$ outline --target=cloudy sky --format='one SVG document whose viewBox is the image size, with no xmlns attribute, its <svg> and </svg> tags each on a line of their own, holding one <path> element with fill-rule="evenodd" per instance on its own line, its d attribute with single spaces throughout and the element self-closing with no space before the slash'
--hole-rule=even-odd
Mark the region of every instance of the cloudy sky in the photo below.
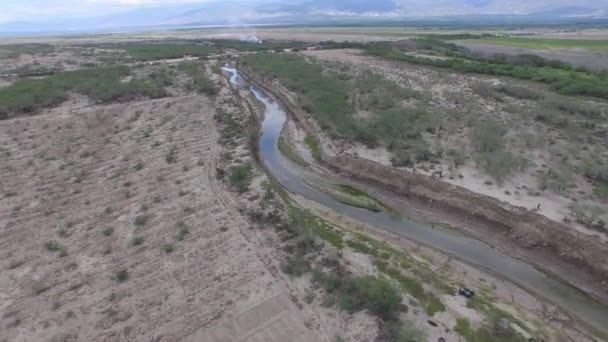
<svg viewBox="0 0 608 342">
<path fill-rule="evenodd" d="M 214 19 L 237 17 L 242 18 L 252 18 L 293 15 L 358 15 L 383 16 L 423 16 L 457 14 L 523 14 L 556 10 L 560 14 L 584 15 L 591 14 L 604 17 L 608 8 L 608 0 L 578 0 L 574 3 L 570 0 L 0 0 L 0 32 L 10 24 L 17 23 L 23 26 L 33 27 L 35 23 L 53 23 L 67 27 L 98 27 L 102 25 L 107 28 L 114 26 L 158 25 L 203 22 Z"/>
</svg>

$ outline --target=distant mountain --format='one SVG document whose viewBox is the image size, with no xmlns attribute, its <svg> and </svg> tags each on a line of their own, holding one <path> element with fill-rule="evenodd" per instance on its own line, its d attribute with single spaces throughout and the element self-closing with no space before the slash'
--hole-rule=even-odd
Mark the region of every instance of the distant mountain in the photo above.
<svg viewBox="0 0 608 342">
<path fill-rule="evenodd" d="M 0 23 L 0 32 L 100 31 L 151 28 L 170 28 L 183 26 L 281 24 L 322 24 L 425 23 L 438 23 L 455 22 L 461 25 L 543 23 L 554 22 L 598 23 L 595 18 L 607 17 L 608 0 L 578 0 L 575 6 L 568 0 L 365 0 L 210 0 L 199 3 L 188 2 L 169 5 L 159 5 L 163 1 L 141 2 L 155 4 L 144 7 L 128 7 L 121 11 L 79 18 L 55 16 L 50 19 L 34 19 Z M 135 4 L 141 1 L 129 1 Z"/>
</svg>

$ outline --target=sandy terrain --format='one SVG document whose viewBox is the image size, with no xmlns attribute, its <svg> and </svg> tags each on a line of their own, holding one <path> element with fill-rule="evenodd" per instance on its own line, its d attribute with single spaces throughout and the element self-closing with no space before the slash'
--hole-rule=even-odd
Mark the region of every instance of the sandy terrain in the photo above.
<svg viewBox="0 0 608 342">
<path fill-rule="evenodd" d="M 4 158 L 2 169 L 2 260 L 3 338 L 16 341 L 38 340 L 55 336 L 70 336 L 75 340 L 177 340 L 193 334 L 278 294 L 284 289 L 256 254 L 256 248 L 239 232 L 246 221 L 234 213 L 225 191 L 221 189 L 213 177 L 213 162 L 219 152 L 214 140 L 213 111 L 210 101 L 198 95 L 181 98 L 99 107 L 76 101 L 31 118 L 4 122 L 0 125 Z M 171 145 L 177 147 L 178 163 L 168 165 L 164 156 Z M 176 240 L 181 221 L 191 226 L 191 233 L 181 241 Z M 64 257 L 44 246 L 52 240 L 66 248 Z M 114 279 L 118 270 L 128 270 L 129 279 L 121 283 Z M 176 250 L 170 254 L 163 252 L 163 245 L 173 243 Z M 140 246 L 133 246 L 135 235 L 145 239 Z M 145 224 L 136 225 L 135 217 L 146 217 Z M 141 116 L 134 122 L 129 118 L 141 111 Z M 231 251 L 232 258 L 222 258 L 226 251 Z M 103 232 L 113 228 L 112 234 L 106 237 Z M 143 169 L 136 171 L 138 163 L 143 163 Z"/>
</svg>

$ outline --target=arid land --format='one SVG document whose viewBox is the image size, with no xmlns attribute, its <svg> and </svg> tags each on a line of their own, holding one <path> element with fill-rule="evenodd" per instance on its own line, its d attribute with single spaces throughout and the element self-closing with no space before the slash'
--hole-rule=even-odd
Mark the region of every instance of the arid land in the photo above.
<svg viewBox="0 0 608 342">
<path fill-rule="evenodd" d="M 220 68 L 225 62 L 223 54 L 239 54 L 233 48 L 201 52 L 203 59 L 181 60 L 185 56 L 145 57 L 118 46 L 90 46 L 81 44 L 159 40 L 219 38 L 215 33 L 193 31 L 93 37 L 4 39 L 12 44 L 34 41 L 50 45 L 6 46 L 3 50 L 0 92 L 25 80 L 49 80 L 58 72 L 127 64 L 131 70 L 110 81 L 122 93 L 86 83 L 87 75 L 77 79 L 83 88 L 68 88 L 44 106 L 12 108 L 0 123 L 1 180 L 0 185 L 0 285 L 1 339 L 9 341 L 140 341 L 320 341 L 421 340 L 459 341 L 492 331 L 494 340 L 594 341 L 593 333 L 561 309 L 508 282 L 425 247 L 353 221 L 294 194 L 285 195 L 256 162 L 250 136 L 256 137 L 263 110 L 246 89 L 234 90 Z M 545 143 L 523 153 L 537 165 L 498 184 L 469 161 L 451 175 L 449 161 L 416 165 L 417 172 L 430 177 L 440 169 L 447 171 L 443 181 L 531 210 L 541 204 L 538 213 L 558 222 L 571 215 L 572 202 L 603 203 L 576 172 L 570 181 L 581 186 L 564 194 L 548 190 L 536 195 L 538 169 L 553 169 L 557 161 Z M 496 84 L 508 80 L 443 73 L 423 67 L 399 68 L 354 49 L 304 52 L 303 57 L 335 69 L 338 60 L 353 78 L 369 71 L 404 86 L 437 95 L 445 107 L 472 106 L 474 102 L 449 104 L 462 92 L 475 99 L 474 105 L 489 115 L 509 116 L 506 106 L 530 106 L 530 101 L 508 97 L 499 103 L 472 90 L 474 84 Z M 365 40 L 403 39 L 394 30 L 377 30 L 372 33 L 311 30 L 293 38 L 293 31 L 269 29 L 257 32 L 264 39 L 294 38 L 314 41 L 360 37 Z M 398 318 L 379 315 L 359 286 L 386 278 L 387 270 L 404 281 L 387 278 L 403 303 L 394 309 Z M 320 136 L 325 148 L 366 158 L 382 165 L 391 166 L 390 151 Z M 314 164 L 304 133 L 291 124 L 286 132 L 297 137 L 289 140 L 301 156 Z M 567 225 L 581 234 L 605 241 L 605 234 L 570 219 Z M 471 138 L 455 124 L 446 145 L 467 146 Z M 454 292 L 463 285 L 476 287 L 478 301 L 468 301 Z M 351 288 L 361 289 L 360 305 L 344 306 L 344 298 L 352 299 Z M 329 273 L 340 275 L 337 293 L 328 286 Z M 515 140 L 507 146 L 523 149 Z M 360 111 L 362 119 L 372 112 Z M 205 54 L 219 56 L 204 60 Z"/>
</svg>

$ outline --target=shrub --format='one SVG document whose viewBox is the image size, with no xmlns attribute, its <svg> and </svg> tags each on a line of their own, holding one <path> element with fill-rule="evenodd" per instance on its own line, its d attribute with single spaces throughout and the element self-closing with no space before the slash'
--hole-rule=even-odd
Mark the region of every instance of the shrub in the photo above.
<svg viewBox="0 0 608 342">
<path fill-rule="evenodd" d="M 492 153 L 479 153 L 477 161 L 485 171 L 487 173 L 491 176 L 500 184 L 504 181 L 516 170 L 523 170 L 527 168 L 530 162 L 529 160 L 523 157 L 517 156 L 508 151 L 496 151 Z"/>
<path fill-rule="evenodd" d="M 123 269 L 115 273 L 115 279 L 120 283 L 124 282 L 129 279 L 129 274 L 127 270 L 125 269 Z"/>
<path fill-rule="evenodd" d="M 282 263 L 281 268 L 284 273 L 293 276 L 298 277 L 304 274 L 310 270 L 310 266 L 307 262 L 302 255 L 297 255 L 293 257 L 288 257 L 286 261 Z"/>
<path fill-rule="evenodd" d="M 317 160 L 321 160 L 322 156 L 322 151 L 319 140 L 313 135 L 312 134 L 308 134 L 305 138 L 304 142 L 308 147 L 310 151 L 312 156 Z"/>
<path fill-rule="evenodd" d="M 507 130 L 503 124 L 493 120 L 485 120 L 477 123 L 473 132 L 472 142 L 478 152 L 485 152 L 492 153 L 501 150 L 504 146 L 503 136 L 506 134 Z"/>
<path fill-rule="evenodd" d="M 131 243 L 132 246 L 139 246 L 143 244 L 144 242 L 144 238 L 140 236 L 136 236 L 132 238 Z"/>
<path fill-rule="evenodd" d="M 504 84 L 504 83 L 494 87 L 496 91 L 500 92 L 512 97 L 520 99 L 537 100 L 543 99 L 544 95 L 541 93 L 526 87 L 517 86 L 509 84 Z"/>
<path fill-rule="evenodd" d="M 80 93 L 88 96 L 92 101 L 104 103 L 131 99 L 138 96 L 145 96 L 155 98 L 163 97 L 165 94 L 163 86 L 152 81 L 134 78 L 128 82 L 121 82 L 122 78 L 130 74 L 130 68 L 126 66 L 111 66 L 107 67 L 96 67 L 74 71 L 57 72 L 44 79 L 25 79 L 19 80 L 9 86 L 0 88 L 0 113 L 7 118 L 10 113 L 31 113 L 41 108 L 56 105 L 64 101 L 70 92 Z"/>
<path fill-rule="evenodd" d="M 184 240 L 191 232 L 192 227 L 188 224 L 182 221 L 178 223 L 178 232 L 177 239 L 180 241 Z"/>
<path fill-rule="evenodd" d="M 102 230 L 102 235 L 106 237 L 108 237 L 112 235 L 114 231 L 114 229 L 110 227 L 106 228 Z"/>
<path fill-rule="evenodd" d="M 165 159 L 168 164 L 172 164 L 177 162 L 177 148 L 174 146 L 172 146 L 169 150 L 165 156 Z"/>
<path fill-rule="evenodd" d="M 361 277 L 340 276 L 333 274 L 322 274 L 316 273 L 313 280 L 321 284 L 330 297 L 332 297 L 335 301 L 342 309 L 353 312 L 366 310 L 384 320 L 389 321 L 397 320 L 399 313 L 405 308 L 401 303 L 401 295 L 395 287 L 385 278 L 377 278 L 373 276 L 359 276 Z"/>
<path fill-rule="evenodd" d="M 64 257 L 68 255 L 68 253 L 66 247 L 59 243 L 55 241 L 48 241 L 45 245 L 46 249 L 52 252 L 59 252 L 60 257 Z"/>
<path fill-rule="evenodd" d="M 169 254 L 175 251 L 175 245 L 172 243 L 165 243 L 163 246 L 163 251 L 167 254 Z"/>
<path fill-rule="evenodd" d="M 238 166 L 232 167 L 229 178 L 230 184 L 237 189 L 238 192 L 242 193 L 247 191 L 250 183 L 253 168 L 250 163 L 246 163 Z"/>
<path fill-rule="evenodd" d="M 141 214 L 143 215 L 137 215 L 134 220 L 134 224 L 138 227 L 141 227 L 148 223 L 149 219 L 150 219 L 150 215 L 146 214 Z"/>
</svg>

